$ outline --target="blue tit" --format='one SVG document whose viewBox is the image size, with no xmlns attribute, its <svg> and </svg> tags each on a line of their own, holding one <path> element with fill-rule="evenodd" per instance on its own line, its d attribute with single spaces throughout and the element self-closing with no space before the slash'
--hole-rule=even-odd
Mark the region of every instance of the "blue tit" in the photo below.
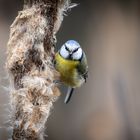
<svg viewBox="0 0 140 140">
<path fill-rule="evenodd" d="M 67 95 L 66 95 L 64 103 L 68 103 L 69 102 L 75 88 L 80 87 L 86 80 L 88 72 L 88 68 L 87 59 L 85 54 L 78 42 L 77 42 L 73 40 L 69 40 L 64 44 L 56 54 L 55 57 L 55 66 L 56 70 L 60 73 L 60 78 L 63 83 L 69 87 L 68 90 Z"/>
</svg>

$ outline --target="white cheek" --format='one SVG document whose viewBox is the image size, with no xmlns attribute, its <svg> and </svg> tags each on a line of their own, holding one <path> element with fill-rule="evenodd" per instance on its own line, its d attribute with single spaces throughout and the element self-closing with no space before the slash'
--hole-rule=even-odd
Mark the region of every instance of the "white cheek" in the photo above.
<svg viewBox="0 0 140 140">
<path fill-rule="evenodd" d="M 75 54 L 74 52 L 72 56 L 72 57 L 74 60 L 78 60 L 81 59 L 82 55 L 82 49 L 80 47 L 77 52 L 76 50 Z"/>
<path fill-rule="evenodd" d="M 60 50 L 60 55 L 64 58 L 68 58 L 69 54 L 70 53 L 66 50 L 64 45 L 63 45 Z"/>
</svg>

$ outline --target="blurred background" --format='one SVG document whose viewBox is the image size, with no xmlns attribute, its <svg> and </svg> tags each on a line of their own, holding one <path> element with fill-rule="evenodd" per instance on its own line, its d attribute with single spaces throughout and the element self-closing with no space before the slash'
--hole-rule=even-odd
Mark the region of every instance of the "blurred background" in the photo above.
<svg viewBox="0 0 140 140">
<path fill-rule="evenodd" d="M 73 39 L 78 40 L 85 52 L 88 58 L 89 68 L 89 77 L 86 84 L 85 84 L 80 88 L 75 90 L 75 92 L 70 103 L 66 105 L 63 103 L 65 95 L 66 88 L 62 88 L 62 94 L 58 101 L 54 105 L 46 127 L 47 140 L 140 140 L 140 1 L 138 0 L 74 0 L 71 2 L 75 2 L 79 4 L 76 8 L 72 9 L 65 18 L 57 35 L 58 44 L 57 45 L 58 49 L 66 40 Z M 3 87 L 7 86 L 8 82 L 6 79 L 5 60 L 6 62 L 6 46 L 9 35 L 9 27 L 17 15 L 18 11 L 22 9 L 23 0 L 0 0 L 0 86 L 0 140 L 8 140 L 8 132 L 6 123 L 8 120 L 8 110 L 9 96 Z"/>
</svg>

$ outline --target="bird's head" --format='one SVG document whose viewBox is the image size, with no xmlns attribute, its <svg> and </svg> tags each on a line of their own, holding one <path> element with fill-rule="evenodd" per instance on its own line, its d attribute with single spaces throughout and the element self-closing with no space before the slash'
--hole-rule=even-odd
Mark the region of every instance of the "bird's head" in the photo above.
<svg viewBox="0 0 140 140">
<path fill-rule="evenodd" d="M 60 50 L 59 52 L 62 57 L 66 59 L 73 60 L 80 60 L 82 57 L 83 53 L 82 48 L 81 48 L 79 43 L 73 40 L 70 40 L 68 41 L 64 44 L 63 45 Z"/>
</svg>

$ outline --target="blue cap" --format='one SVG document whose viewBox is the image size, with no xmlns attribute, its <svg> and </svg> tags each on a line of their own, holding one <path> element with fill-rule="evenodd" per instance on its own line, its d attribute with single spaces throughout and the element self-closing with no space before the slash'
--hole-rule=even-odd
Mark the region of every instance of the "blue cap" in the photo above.
<svg viewBox="0 0 140 140">
<path fill-rule="evenodd" d="M 69 40 L 65 43 L 72 46 L 79 46 L 80 48 L 80 45 L 77 41 L 73 40 Z"/>
</svg>

